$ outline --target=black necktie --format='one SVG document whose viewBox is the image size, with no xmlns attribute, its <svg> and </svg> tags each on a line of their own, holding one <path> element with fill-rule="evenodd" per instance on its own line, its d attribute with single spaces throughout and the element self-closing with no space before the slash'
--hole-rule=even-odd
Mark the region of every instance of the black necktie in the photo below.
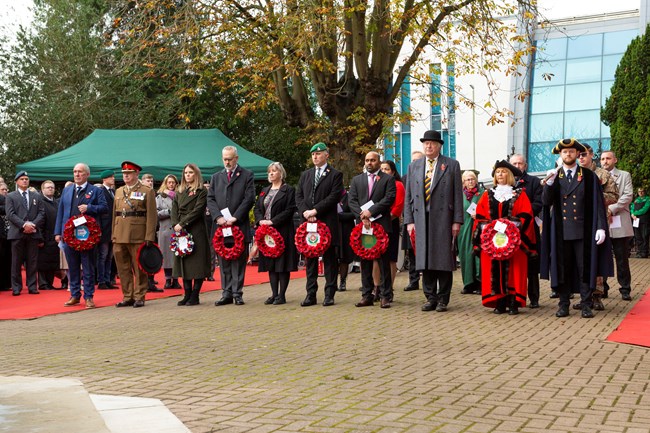
<svg viewBox="0 0 650 433">
<path fill-rule="evenodd" d="M 569 169 L 567 172 L 567 179 L 570 183 L 572 180 L 572 170 Z"/>
<path fill-rule="evenodd" d="M 29 204 L 28 200 L 27 191 L 25 191 L 21 194 L 23 195 L 24 203 L 26 208 L 29 209 Z"/>
<path fill-rule="evenodd" d="M 81 191 L 81 186 L 77 186 L 76 189 L 76 197 L 79 198 Z"/>
</svg>

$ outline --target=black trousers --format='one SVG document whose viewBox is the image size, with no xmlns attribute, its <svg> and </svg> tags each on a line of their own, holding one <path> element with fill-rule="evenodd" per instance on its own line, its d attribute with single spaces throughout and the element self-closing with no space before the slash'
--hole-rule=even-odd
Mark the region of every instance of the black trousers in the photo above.
<svg viewBox="0 0 650 433">
<path fill-rule="evenodd" d="M 650 231 L 649 224 L 644 222 L 640 222 L 638 228 L 634 228 L 635 239 L 636 243 L 637 256 L 647 258 L 649 254 L 649 247 Z"/>
<path fill-rule="evenodd" d="M 423 291 L 427 301 L 447 304 L 448 306 L 449 302 L 453 279 L 453 273 L 450 271 L 445 271 L 423 270 L 422 275 Z"/>
<path fill-rule="evenodd" d="M 331 247 L 322 255 L 326 283 L 325 284 L 324 291 L 325 297 L 333 299 L 337 289 L 338 263 L 336 247 Z M 306 286 L 307 295 L 315 299 L 318 288 L 318 258 L 307 258 L 306 263 L 306 275 L 307 279 Z"/>
<path fill-rule="evenodd" d="M 584 242 L 581 238 L 577 240 L 566 240 L 562 241 L 562 245 L 564 256 L 564 261 L 560 264 L 563 268 L 564 272 L 564 282 L 560 284 L 557 289 L 559 296 L 559 306 L 568 308 L 570 304 L 570 295 L 575 284 L 578 285 L 582 305 L 591 307 L 593 302 L 592 297 L 592 290 L 587 283 L 583 282 L 584 273 L 589 271 L 584 269 Z"/>
<path fill-rule="evenodd" d="M 528 277 L 528 297 L 531 303 L 538 303 L 540 295 L 540 285 L 539 281 L 540 265 L 539 257 L 529 257 L 528 260 L 527 279 Z"/>
<path fill-rule="evenodd" d="M 392 283 L 390 261 L 389 253 L 387 252 L 378 259 L 381 275 L 381 280 L 379 288 L 381 299 L 390 299 L 392 288 Z M 370 260 L 361 260 L 362 298 L 371 298 L 374 287 L 373 272 L 373 265 L 374 261 Z"/>
<path fill-rule="evenodd" d="M 418 286 L 420 281 L 420 272 L 415 269 L 415 258 L 414 249 L 410 248 L 404 252 L 408 255 L 408 262 L 409 282 L 409 286 Z"/>
<path fill-rule="evenodd" d="M 37 280 L 38 240 L 29 237 L 16 240 L 12 240 L 12 268 L 11 272 L 12 288 L 15 292 L 22 290 L 22 279 L 21 268 L 23 263 L 25 263 L 26 273 L 26 284 L 29 291 L 33 291 L 37 290 Z"/>
<path fill-rule="evenodd" d="M 617 280 L 620 286 L 620 293 L 631 293 L 631 275 L 629 263 L 630 249 L 630 245 L 631 237 L 626 237 L 624 238 L 611 238 L 615 259 Z M 604 280 L 604 286 L 608 291 L 609 288 L 606 277 Z"/>
</svg>

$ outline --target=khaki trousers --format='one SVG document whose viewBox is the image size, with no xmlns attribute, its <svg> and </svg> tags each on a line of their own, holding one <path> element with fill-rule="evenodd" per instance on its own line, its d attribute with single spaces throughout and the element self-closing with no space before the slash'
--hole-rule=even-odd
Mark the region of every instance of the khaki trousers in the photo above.
<svg viewBox="0 0 650 433">
<path fill-rule="evenodd" d="M 145 296 L 148 288 L 148 278 L 147 274 L 139 269 L 137 261 L 137 253 L 141 243 L 121 244 L 116 242 L 113 246 L 113 251 L 122 290 L 123 294 L 123 301 L 138 300 L 145 300 Z"/>
</svg>

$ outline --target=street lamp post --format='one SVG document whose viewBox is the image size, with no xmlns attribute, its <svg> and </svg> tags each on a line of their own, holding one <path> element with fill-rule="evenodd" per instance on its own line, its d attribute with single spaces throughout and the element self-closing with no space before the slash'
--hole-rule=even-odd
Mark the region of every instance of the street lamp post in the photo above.
<svg viewBox="0 0 650 433">
<path fill-rule="evenodd" d="M 475 111 L 476 113 L 475 104 L 475 88 L 471 83 L 470 85 L 472 92 L 472 151 L 473 169 L 476 169 L 476 158 L 475 154 L 476 142 L 476 120 Z"/>
</svg>

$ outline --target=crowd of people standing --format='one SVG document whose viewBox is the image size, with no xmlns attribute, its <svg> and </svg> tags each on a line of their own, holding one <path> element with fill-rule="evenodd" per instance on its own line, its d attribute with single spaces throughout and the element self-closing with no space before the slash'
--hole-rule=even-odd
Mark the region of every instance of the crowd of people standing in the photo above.
<svg viewBox="0 0 650 433">
<path fill-rule="evenodd" d="M 306 225 L 311 238 L 320 222 L 329 229 L 329 247 L 318 257 L 306 257 L 305 299 L 299 304 L 304 308 L 318 304 L 319 266 L 324 277 L 322 306 L 334 306 L 336 291 L 346 291 L 349 264 L 359 260 L 361 273 L 361 298 L 354 306 L 390 308 L 395 296 L 394 285 L 401 234 L 410 279 L 405 291 L 418 290 L 421 279 L 424 298 L 421 311 L 447 312 L 452 300 L 453 273 L 460 262 L 463 294 L 481 294 L 482 304 L 497 314 L 517 315 L 522 307 L 539 308 L 539 277 L 551 280 L 551 298 L 559 298 L 557 317 L 567 317 L 573 294 L 579 294 L 579 301 L 572 306 L 586 319 L 605 307 L 601 300 L 609 295 L 607 278 L 616 275 L 622 299 L 631 301 L 630 250 L 633 237 L 636 241 L 637 257 L 648 257 L 650 202 L 642 186 L 634 200 L 630 173 L 617 169 L 615 152 L 603 151 L 597 168 L 592 148 L 572 138 L 559 141 L 552 151 L 559 156 L 558 164 L 542 180 L 527 173 L 526 157 L 516 154 L 495 163 L 489 189 L 479 184 L 476 170 L 461 170 L 459 162 L 442 154 L 443 140 L 438 131 L 427 131 L 420 140 L 424 151 L 414 153 L 407 172 L 401 177 L 393 161 L 382 161 L 380 153 L 372 150 L 365 155 L 363 172 L 353 178 L 348 189 L 343 186 L 343 174 L 330 164 L 327 144 L 318 142 L 310 148 L 313 166 L 302 173 L 296 188 L 286 183 L 287 174 L 281 162 L 268 165 L 267 183 L 256 197 L 253 172 L 240 165 L 236 146 L 227 146 L 221 151 L 224 169 L 215 173 L 206 184 L 198 165 L 186 164 L 179 180 L 173 174 L 166 175 L 157 191 L 153 189 L 153 175 L 140 176 L 141 166 L 128 160 L 120 164 L 124 185 L 116 190 L 114 171 L 101 172 L 102 184 L 91 185 L 89 166 L 80 162 L 72 168 L 73 179 L 56 200 L 54 182 L 43 181 L 40 193 L 30 187 L 29 173 L 22 171 L 15 175 L 16 190 L 9 193 L 6 183 L 0 179 L 0 288 L 19 296 L 23 290 L 22 271 L 24 266 L 28 294 L 52 289 L 57 275 L 71 294 L 65 306 L 79 305 L 83 296 L 85 308 L 94 308 L 94 290 L 116 289 L 115 276 L 119 277 L 123 296 L 117 307 L 144 307 L 147 291 L 183 289 L 179 306 L 199 305 L 203 281 L 214 276 L 212 236 L 216 228 L 230 246 L 239 241 L 248 247 L 253 242 L 252 234 L 261 227 L 273 228 L 281 238 L 282 254 L 271 256 L 259 251 L 258 271 L 268 272 L 271 292 L 264 304 L 285 305 L 290 276 L 297 269 L 300 256 L 295 241 L 297 221 Z M 222 293 L 215 305 L 244 305 L 243 288 L 249 253 L 246 247 L 237 257 L 217 253 Z M 99 222 L 101 237 L 93 248 L 80 251 L 64 233 L 66 224 L 84 225 L 89 217 Z M 375 258 L 357 257 L 350 247 L 351 232 L 358 225 L 366 236 L 378 242 L 381 231 L 388 237 L 387 251 Z M 149 247 L 157 241 L 162 253 L 161 261 L 165 282 L 161 290 L 138 262 L 143 245 Z M 173 239 L 183 232 L 193 240 L 190 254 L 175 254 L 172 250 Z"/>
</svg>

